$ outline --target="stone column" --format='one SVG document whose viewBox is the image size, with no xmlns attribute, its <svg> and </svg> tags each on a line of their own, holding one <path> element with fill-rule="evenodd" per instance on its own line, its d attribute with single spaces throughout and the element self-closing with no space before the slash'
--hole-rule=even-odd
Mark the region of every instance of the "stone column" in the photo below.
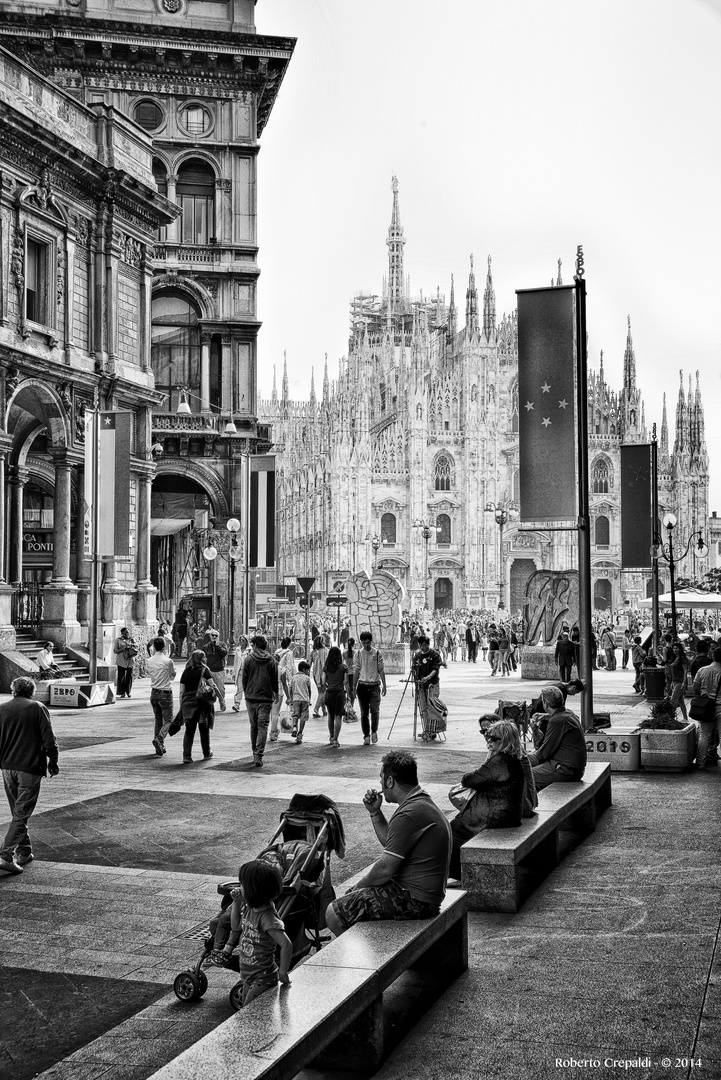
<svg viewBox="0 0 721 1080">
<path fill-rule="evenodd" d="M 22 580 L 23 509 L 23 488 L 28 476 L 27 471 L 15 465 L 8 480 L 10 492 L 10 520 L 8 533 L 9 537 L 9 579 L 12 584 L 19 584 Z"/>
<path fill-rule="evenodd" d="M 233 407 L 232 388 L 232 371 L 231 344 L 230 339 L 222 339 L 222 381 L 221 408 L 223 412 L 232 412 Z"/>
<path fill-rule="evenodd" d="M 200 388 L 201 406 L 203 410 L 210 410 L 210 349 L 211 339 L 209 334 L 203 334 L 201 337 L 201 384 Z"/>
<path fill-rule="evenodd" d="M 156 623 L 156 602 L 157 590 L 150 581 L 150 547 L 152 472 L 149 468 L 137 476 L 137 539 L 136 562 L 136 595 L 134 621 L 138 624 Z"/>
<path fill-rule="evenodd" d="M 70 583 L 71 489 L 71 464 L 66 460 L 56 460 L 55 465 L 54 527 L 53 534 L 53 566 L 52 583 Z"/>
<path fill-rule="evenodd" d="M 16 644 L 16 637 L 15 630 L 12 624 L 12 599 L 14 592 L 13 588 L 7 584 L 5 575 L 6 533 L 6 452 L 0 452 L 0 649 L 14 649 Z"/>
</svg>

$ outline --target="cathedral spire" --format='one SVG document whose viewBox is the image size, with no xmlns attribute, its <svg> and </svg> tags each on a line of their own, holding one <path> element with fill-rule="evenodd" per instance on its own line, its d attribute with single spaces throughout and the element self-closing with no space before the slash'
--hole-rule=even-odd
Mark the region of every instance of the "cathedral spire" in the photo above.
<svg viewBox="0 0 721 1080">
<path fill-rule="evenodd" d="M 632 340 L 630 314 L 627 316 L 628 321 L 627 338 L 624 359 L 624 366 L 623 387 L 624 391 L 628 396 L 636 387 L 636 363 Z"/>
<path fill-rule="evenodd" d="M 277 404 L 277 400 L 276 373 L 276 366 L 274 363 L 273 368 L 273 374 L 272 393 L 271 400 L 273 404 Z"/>
<path fill-rule="evenodd" d="M 668 457 L 669 449 L 667 411 L 666 395 L 664 391 L 663 398 L 663 406 L 661 432 L 660 447 L 660 454 L 662 459 Z"/>
<path fill-rule="evenodd" d="M 393 202 L 392 217 L 386 242 L 389 250 L 388 305 L 390 311 L 402 311 L 405 292 L 404 287 L 404 263 L 403 248 L 406 242 L 400 220 L 398 193 L 399 185 L 395 174 L 392 179 Z"/>
<path fill-rule="evenodd" d="M 558 262 L 558 273 L 556 282 L 556 286 L 559 287 L 563 285 L 562 278 L 562 261 L 559 257 Z"/>
<path fill-rule="evenodd" d="M 495 332 L 496 322 L 495 293 L 493 289 L 491 266 L 491 257 L 489 254 L 488 259 L 488 266 L 483 305 L 483 334 L 488 342 Z"/>
<path fill-rule="evenodd" d="M 683 382 L 683 372 L 681 369 L 680 374 L 680 381 L 678 397 L 676 409 L 676 422 L 674 448 L 673 449 L 674 454 L 678 454 L 687 449 L 686 428 L 686 406 Z"/>
<path fill-rule="evenodd" d="M 329 401 L 329 387 L 328 364 L 328 356 L 326 352 L 325 354 L 323 388 L 323 403 L 327 405 Z"/>
<path fill-rule="evenodd" d="M 451 273 L 450 302 L 448 312 L 447 332 L 448 340 L 451 341 L 455 338 L 457 326 L 457 314 L 455 305 L 454 290 L 454 277 Z"/>
<path fill-rule="evenodd" d="M 470 258 L 470 268 L 468 286 L 466 294 L 466 332 L 469 337 L 472 336 L 478 332 L 478 295 L 476 285 L 473 260 L 473 256 L 471 253 Z"/>
<path fill-rule="evenodd" d="M 287 353 L 284 349 L 284 364 L 282 386 L 282 401 L 287 402 L 289 398 L 288 380 L 287 357 Z"/>
<path fill-rule="evenodd" d="M 599 384 L 603 385 L 605 381 L 604 373 L 603 358 L 603 349 L 600 352 L 599 378 Z"/>
<path fill-rule="evenodd" d="M 312 366 L 311 373 L 311 381 L 310 396 L 309 401 L 311 406 L 315 408 L 317 401 L 314 383 L 314 369 Z"/>
</svg>

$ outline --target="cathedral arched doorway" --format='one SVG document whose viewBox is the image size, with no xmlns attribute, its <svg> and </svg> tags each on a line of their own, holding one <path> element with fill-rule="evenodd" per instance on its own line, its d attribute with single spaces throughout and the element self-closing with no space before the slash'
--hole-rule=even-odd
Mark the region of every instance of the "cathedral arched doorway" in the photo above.
<svg viewBox="0 0 721 1080">
<path fill-rule="evenodd" d="M 434 584 L 434 609 L 448 609 L 453 607 L 453 586 L 450 578 L 437 578 Z"/>
<path fill-rule="evenodd" d="M 510 615 L 514 617 L 524 613 L 524 605 L 526 598 L 526 589 L 528 580 L 537 568 L 533 559 L 514 559 L 510 571 Z"/>
<path fill-rule="evenodd" d="M 612 589 L 611 582 L 607 579 L 598 579 L 594 585 L 594 608 L 598 610 L 606 611 L 611 608 L 612 594 Z"/>
</svg>

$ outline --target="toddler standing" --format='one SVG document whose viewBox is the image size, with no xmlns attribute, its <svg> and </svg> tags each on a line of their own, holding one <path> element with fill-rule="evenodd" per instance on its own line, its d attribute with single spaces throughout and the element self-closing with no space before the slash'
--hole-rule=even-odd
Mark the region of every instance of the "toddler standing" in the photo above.
<svg viewBox="0 0 721 1080">
<path fill-rule="evenodd" d="M 298 665 L 298 672 L 292 677 L 290 689 L 291 693 L 291 705 L 293 724 L 291 734 L 296 740 L 296 744 L 302 744 L 303 730 L 308 719 L 311 694 L 310 665 L 305 661 L 300 661 Z"/>
<path fill-rule="evenodd" d="M 243 985 L 242 1000 L 243 1007 L 264 992 L 276 986 L 279 981 L 286 986 L 290 985 L 288 971 L 292 955 L 292 944 L 273 903 L 282 892 L 283 880 L 279 869 L 262 860 L 254 860 L 241 866 L 239 872 L 240 888 L 232 891 L 233 905 L 231 911 L 231 934 L 240 931 L 239 956 L 239 969 Z M 224 953 L 228 958 L 234 950 L 230 940 L 224 947 Z M 279 963 L 275 961 L 276 947 L 280 948 Z"/>
</svg>

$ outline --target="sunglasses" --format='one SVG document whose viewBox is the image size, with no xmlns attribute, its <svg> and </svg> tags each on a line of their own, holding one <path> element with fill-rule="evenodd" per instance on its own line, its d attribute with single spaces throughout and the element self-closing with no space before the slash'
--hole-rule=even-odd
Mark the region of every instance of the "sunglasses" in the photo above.
<svg viewBox="0 0 721 1080">
<path fill-rule="evenodd" d="M 499 737 L 491 735 L 485 734 L 485 738 L 487 742 L 499 742 L 501 741 Z"/>
</svg>

